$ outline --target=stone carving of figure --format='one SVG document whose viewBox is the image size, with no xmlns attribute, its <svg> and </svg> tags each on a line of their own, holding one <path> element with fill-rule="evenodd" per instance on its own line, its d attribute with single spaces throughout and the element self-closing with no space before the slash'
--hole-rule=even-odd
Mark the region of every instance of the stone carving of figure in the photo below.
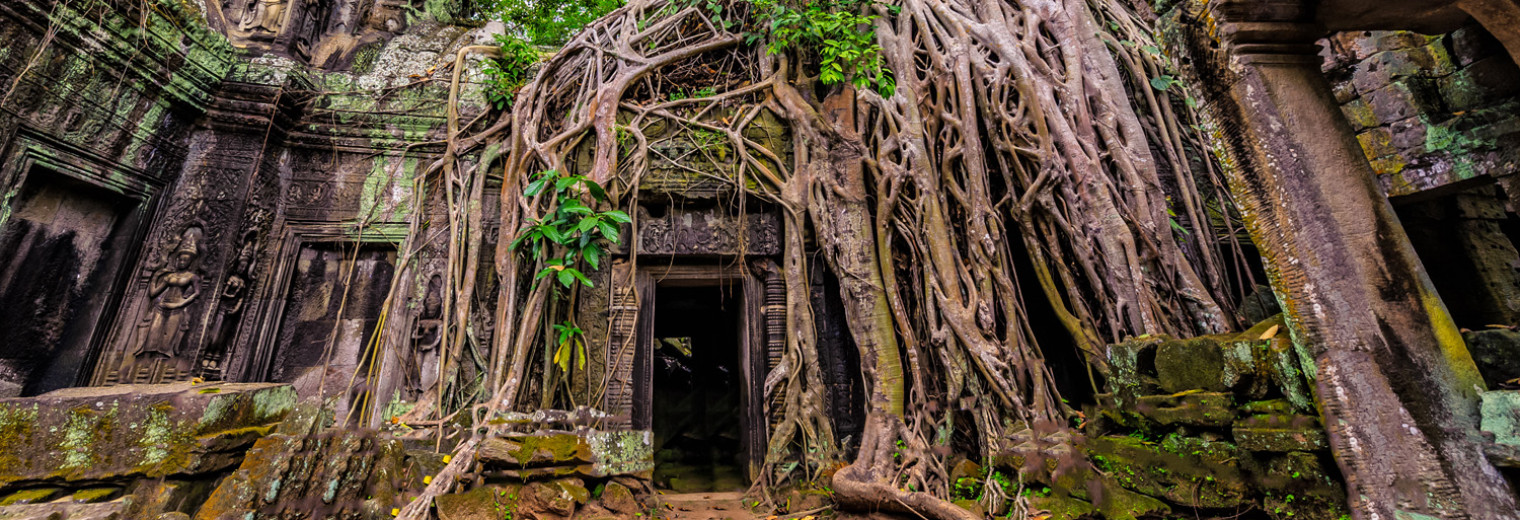
<svg viewBox="0 0 1520 520">
<path fill-rule="evenodd" d="M 255 33 L 267 33 L 268 37 L 280 31 L 288 0 L 250 0 L 247 9 L 240 22 L 238 28 L 244 31 Z"/>
<path fill-rule="evenodd" d="M 220 310 L 216 320 L 216 326 L 212 328 L 213 335 L 201 357 L 200 376 L 209 380 L 216 380 L 222 378 L 223 360 L 239 324 L 238 318 L 244 308 L 257 250 L 257 231 L 249 231 L 244 234 L 238 254 L 228 275 L 221 292 Z"/>
<path fill-rule="evenodd" d="M 442 318 L 442 278 L 438 275 L 433 275 L 429 280 L 426 294 L 412 333 L 412 361 L 405 367 L 408 390 L 417 395 L 428 389 L 436 380 L 438 349 L 444 335 L 444 322 Z"/>
<path fill-rule="evenodd" d="M 121 370 L 119 380 L 123 382 L 131 382 L 135 377 L 136 365 L 143 362 L 177 361 L 181 372 L 188 368 L 180 350 L 190 326 L 189 306 L 199 295 L 200 275 L 193 270 L 193 265 L 199 254 L 198 245 L 200 230 L 196 227 L 190 227 L 182 235 L 180 242 L 170 256 L 166 265 L 155 271 L 149 280 L 148 296 L 151 301 L 148 313 L 146 330 L 139 338 L 135 349 L 129 353 Z"/>
</svg>

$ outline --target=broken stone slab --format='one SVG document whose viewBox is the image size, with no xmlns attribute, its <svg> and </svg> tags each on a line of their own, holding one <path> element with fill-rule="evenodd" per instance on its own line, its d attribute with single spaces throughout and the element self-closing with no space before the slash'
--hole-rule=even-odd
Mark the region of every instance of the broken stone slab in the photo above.
<svg viewBox="0 0 1520 520">
<path fill-rule="evenodd" d="M 1223 392 L 1210 392 L 1189 391 L 1168 395 L 1141 396 L 1135 410 L 1143 416 L 1162 425 L 1188 425 L 1213 427 L 1228 426 L 1235 421 L 1236 415 L 1233 405 L 1233 395 Z"/>
<path fill-rule="evenodd" d="M 1266 452 L 1319 451 L 1329 449 L 1326 434 L 1315 416 L 1284 414 L 1258 414 L 1237 421 L 1232 430 L 1236 444 L 1247 451 Z"/>
<path fill-rule="evenodd" d="M 175 383 L 171 384 L 70 388 L 28 398 L 0 399 L 0 482 L 104 480 L 213 472 L 236 465 L 241 449 L 263 434 L 295 405 L 296 395 L 289 385 L 241 383 L 203 384 Z"/>
<path fill-rule="evenodd" d="M 575 476 L 595 478 L 623 475 L 649 477 L 653 470 L 652 432 L 645 430 L 621 431 L 580 430 L 573 432 L 542 432 L 534 434 L 518 434 L 487 439 L 481 442 L 476 457 L 488 468 L 495 468 L 497 473 L 518 478 L 537 478 Z"/>
<path fill-rule="evenodd" d="M 526 467 L 593 462 L 590 444 L 583 436 L 572 433 L 545 433 L 536 435 L 529 434 L 505 438 L 487 438 L 478 445 L 477 459 L 486 464 Z"/>
</svg>

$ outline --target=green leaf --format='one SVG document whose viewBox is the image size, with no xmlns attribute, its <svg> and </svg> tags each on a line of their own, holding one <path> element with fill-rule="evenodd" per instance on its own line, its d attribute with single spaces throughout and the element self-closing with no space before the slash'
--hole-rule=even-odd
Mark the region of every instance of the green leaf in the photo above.
<svg viewBox="0 0 1520 520">
<path fill-rule="evenodd" d="M 604 202 L 608 201 L 608 195 L 604 188 L 598 184 L 593 182 L 586 182 L 584 184 L 595 200 Z"/>
<path fill-rule="evenodd" d="M 604 222 L 598 222 L 598 230 L 603 237 L 615 244 L 619 242 L 619 228 L 615 225 Z"/>
<path fill-rule="evenodd" d="M 599 269 L 599 263 L 602 254 L 599 247 L 594 244 L 592 244 L 585 247 L 582 251 L 583 256 L 590 267 L 594 270 Z"/>
<path fill-rule="evenodd" d="M 562 342 L 556 351 L 552 362 L 563 372 L 568 372 L 571 359 L 570 346 L 570 342 Z"/>
<path fill-rule="evenodd" d="M 559 283 L 566 287 L 570 287 L 574 281 L 574 277 L 571 273 L 572 269 L 570 268 L 560 269 L 556 276 Z"/>
<path fill-rule="evenodd" d="M 618 210 L 612 210 L 612 211 L 601 212 L 601 216 L 608 218 L 619 223 L 631 223 L 632 221 L 630 217 L 625 212 Z"/>
<path fill-rule="evenodd" d="M 578 269 L 568 268 L 564 272 L 569 272 L 573 278 L 587 287 L 593 287 L 593 283 L 582 273 Z"/>
<path fill-rule="evenodd" d="M 1150 79 L 1150 85 L 1157 90 L 1164 91 L 1168 90 L 1176 81 L 1176 79 L 1169 75 L 1164 75 Z"/>
<path fill-rule="evenodd" d="M 547 178 L 541 178 L 531 182 L 525 189 L 523 194 L 527 197 L 532 197 L 538 195 L 543 190 L 546 185 Z"/>
</svg>

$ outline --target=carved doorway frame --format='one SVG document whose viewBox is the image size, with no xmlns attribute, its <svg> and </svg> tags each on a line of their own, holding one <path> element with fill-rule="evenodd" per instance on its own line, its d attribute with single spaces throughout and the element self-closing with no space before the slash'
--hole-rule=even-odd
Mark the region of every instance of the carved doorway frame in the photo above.
<svg viewBox="0 0 1520 520">
<path fill-rule="evenodd" d="M 268 381 L 273 374 L 276 357 L 281 346 L 278 342 L 301 249 L 308 244 L 342 244 L 357 247 L 375 244 L 392 246 L 397 250 L 399 263 L 407 232 L 405 224 L 373 224 L 360 229 L 351 223 L 338 222 L 302 223 L 285 223 L 274 255 L 275 261 L 268 283 L 261 292 L 264 304 L 255 322 L 254 333 L 235 355 L 239 358 L 238 381 L 257 382 Z M 366 424 L 369 417 L 383 404 L 379 398 L 374 398 L 369 409 L 360 411 L 359 424 Z M 404 298 L 396 298 L 391 306 L 404 305 Z M 398 263 L 395 267 L 399 272 L 407 267 Z M 387 330 L 395 325 L 388 321 L 384 326 Z M 402 284 L 409 275 L 403 272 Z M 385 360 L 375 360 L 383 366 Z"/>
<path fill-rule="evenodd" d="M 31 177 L 41 169 L 112 192 L 136 204 L 117 225 L 120 239 L 136 245 L 123 251 L 118 259 L 117 272 L 98 291 L 105 300 L 88 335 L 88 346 L 75 375 L 74 386 L 95 384 L 106 376 L 99 365 L 101 358 L 118 332 L 118 324 L 127 318 L 121 315 L 133 284 L 145 246 L 163 198 L 162 193 L 167 181 L 145 171 L 120 164 L 89 150 L 39 132 L 24 123 L 13 138 L 0 169 L 0 186 L 4 186 L 5 207 L 9 206 Z M 10 211 L 0 215 L 0 228 L 9 223 Z"/>
<path fill-rule="evenodd" d="M 730 258 L 694 264 L 666 264 L 634 267 L 626 260 L 615 261 L 611 276 L 612 305 L 606 355 L 611 376 L 602 400 L 603 408 L 613 415 L 612 429 L 652 430 L 655 297 L 658 288 L 681 287 L 730 287 L 739 290 L 739 349 L 741 448 L 744 452 L 747 472 L 751 481 L 757 478 L 765 455 L 769 431 L 763 386 L 769 363 L 767 283 L 758 278 L 754 269 L 745 269 Z"/>
</svg>

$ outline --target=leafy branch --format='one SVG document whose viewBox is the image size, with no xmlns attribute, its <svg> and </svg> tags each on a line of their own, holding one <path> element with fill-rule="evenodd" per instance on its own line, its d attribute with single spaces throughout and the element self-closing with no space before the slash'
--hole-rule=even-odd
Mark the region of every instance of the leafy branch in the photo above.
<svg viewBox="0 0 1520 520">
<path fill-rule="evenodd" d="M 553 211 L 543 217 L 530 220 L 509 247 L 514 250 L 525 243 L 531 247 L 530 252 L 537 259 L 544 260 L 545 267 L 536 274 L 535 281 L 553 275 L 560 284 L 568 288 L 578 282 L 588 287 L 594 285 L 576 266 L 583 260 L 593 270 L 598 269 L 606 253 L 598 242 L 598 237 L 614 244 L 620 243 L 620 224 L 632 222 L 625 212 L 617 210 L 597 212 L 582 201 L 582 195 L 589 195 L 594 202 L 607 203 L 609 199 L 605 190 L 599 185 L 583 176 L 562 174 L 553 169 L 538 173 L 524 191 L 524 197 L 534 197 L 550 189 L 555 200 Z"/>
</svg>

